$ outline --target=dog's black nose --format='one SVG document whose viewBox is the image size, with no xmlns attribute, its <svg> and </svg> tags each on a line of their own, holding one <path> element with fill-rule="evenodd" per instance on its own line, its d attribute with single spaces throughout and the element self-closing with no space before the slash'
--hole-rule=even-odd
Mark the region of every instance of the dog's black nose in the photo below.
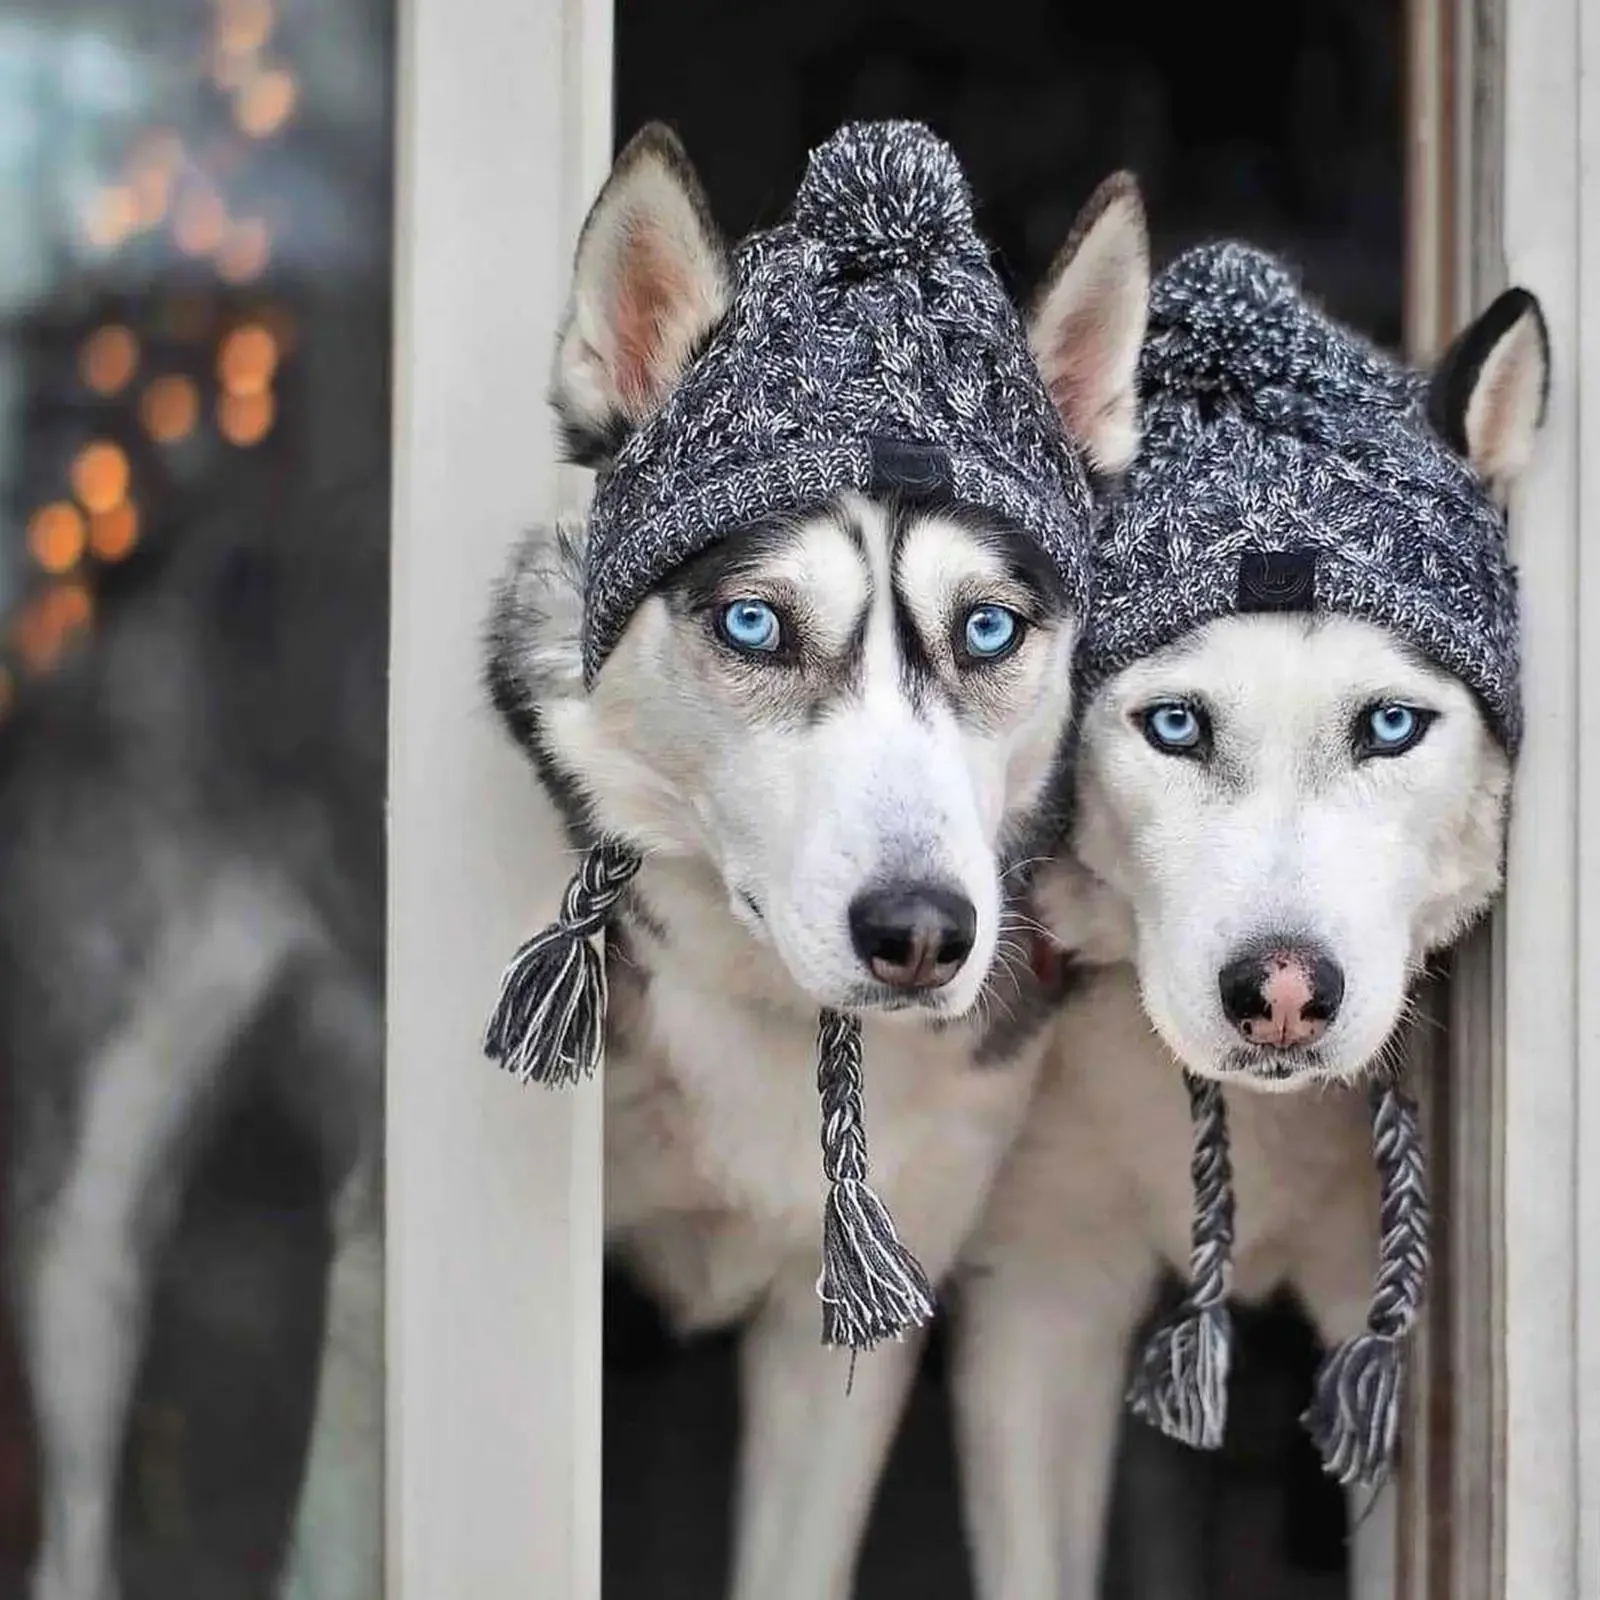
<svg viewBox="0 0 1600 1600">
<path fill-rule="evenodd" d="M 1283 1048 L 1309 1045 L 1321 1037 L 1338 1012 L 1344 994 L 1344 976 L 1337 964 L 1319 950 L 1291 945 L 1257 947 L 1231 961 L 1219 972 L 1219 988 L 1224 1014 L 1250 1043 Z"/>
<path fill-rule="evenodd" d="M 936 884 L 900 883 L 862 893 L 850 904 L 849 919 L 852 942 L 859 957 L 877 979 L 902 991 L 939 988 L 952 980 L 970 955 L 975 941 L 977 917 L 975 906 L 960 892 Z"/>
</svg>

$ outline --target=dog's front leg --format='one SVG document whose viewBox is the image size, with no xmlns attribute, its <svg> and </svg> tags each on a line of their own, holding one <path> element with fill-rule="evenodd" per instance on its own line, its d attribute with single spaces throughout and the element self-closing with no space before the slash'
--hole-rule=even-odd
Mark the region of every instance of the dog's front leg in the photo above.
<svg viewBox="0 0 1600 1600">
<path fill-rule="evenodd" d="M 381 1600 L 383 1585 L 384 1333 L 384 1248 L 382 1086 L 383 1047 L 381 1003 L 376 993 L 330 957 L 310 978 L 302 1011 L 303 1048 L 284 1066 L 301 1078 L 299 1100 L 336 1178 L 324 1326 L 308 1454 L 279 1592 L 283 1600 Z M 354 1137 L 340 1141 L 335 1129 L 347 1119 Z M 341 1099 L 348 1119 L 333 1114 Z"/>
<path fill-rule="evenodd" d="M 142 1351 L 154 1258 L 170 1231 L 190 1156 L 201 1139 L 236 1042 L 295 949 L 305 925 L 273 892 L 234 881 L 216 887 L 209 901 L 162 941 L 141 976 L 137 1005 L 85 1070 L 75 1149 L 67 1176 L 31 1227 L 19 1253 L 20 1333 L 37 1426 L 42 1518 L 41 1541 L 31 1583 L 32 1600 L 111 1600 L 119 1592 L 114 1565 L 116 1482 L 132 1385 Z"/>
<path fill-rule="evenodd" d="M 846 1600 L 873 1495 L 919 1359 L 921 1337 L 888 1344 L 855 1358 L 852 1378 L 850 1354 L 822 1346 L 813 1273 L 781 1280 L 744 1334 L 741 1352 L 742 1428 L 732 1600 Z"/>
<path fill-rule="evenodd" d="M 325 1324 L 308 1456 L 280 1591 L 284 1600 L 380 1600 L 383 1591 L 382 1518 L 384 1389 L 382 1320 L 384 1263 L 381 1188 L 372 1164 L 365 1162 L 347 1182 L 334 1207 L 334 1248 L 329 1270 Z"/>
<path fill-rule="evenodd" d="M 1135 1236 L 1121 1260 L 1037 1263 L 1001 1258 L 963 1283 L 956 1322 L 955 1406 L 967 1527 L 979 1600 L 1096 1600 L 1107 1505 L 1115 1461 L 1128 1340 L 1154 1276 L 1154 1265 Z M 1098 1219 L 1062 1218 L 1062 1229 L 1099 1230 Z"/>
</svg>

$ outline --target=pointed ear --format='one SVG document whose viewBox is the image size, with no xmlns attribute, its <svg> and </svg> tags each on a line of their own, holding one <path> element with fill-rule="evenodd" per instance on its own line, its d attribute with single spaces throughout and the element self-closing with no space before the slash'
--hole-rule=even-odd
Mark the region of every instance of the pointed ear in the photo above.
<svg viewBox="0 0 1600 1600">
<path fill-rule="evenodd" d="M 727 254 L 696 176 L 676 136 L 661 123 L 645 126 L 624 148 L 586 220 L 577 247 L 573 281 L 558 341 L 550 397 L 563 429 L 569 458 L 587 465 L 602 465 L 664 402 L 704 338 L 723 317 L 730 295 Z"/>
<path fill-rule="evenodd" d="M 1547 329 L 1538 300 L 1522 288 L 1505 290 L 1484 313 L 1459 334 L 1437 364 L 1429 385 L 1428 410 L 1431 422 L 1447 443 L 1471 464 L 1494 492 L 1504 493 L 1529 464 L 1537 431 L 1543 420 L 1549 384 L 1550 355 Z"/>
<path fill-rule="evenodd" d="M 1139 443 L 1137 365 L 1147 321 L 1150 277 L 1148 235 L 1141 193 L 1133 175 L 1120 171 L 1103 182 L 1080 214 L 1036 302 L 1029 329 L 1034 355 L 1066 432 L 1085 449 L 1094 468 L 1115 474 L 1130 465 Z"/>
</svg>

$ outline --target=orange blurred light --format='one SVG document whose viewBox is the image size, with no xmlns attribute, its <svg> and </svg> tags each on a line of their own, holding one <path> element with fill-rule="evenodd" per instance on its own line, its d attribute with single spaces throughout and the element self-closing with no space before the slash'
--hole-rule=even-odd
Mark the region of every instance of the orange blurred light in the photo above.
<svg viewBox="0 0 1600 1600">
<path fill-rule="evenodd" d="M 109 563 L 123 560 L 136 545 L 140 531 L 139 516 L 136 508 L 131 502 L 124 502 L 108 512 L 97 514 L 91 518 L 89 530 L 89 548 L 98 560 Z"/>
<path fill-rule="evenodd" d="M 252 394 L 225 394 L 218 401 L 218 429 L 228 441 L 239 447 L 248 447 L 259 443 L 271 430 L 275 417 L 275 400 L 270 390 Z"/>
<path fill-rule="evenodd" d="M 35 673 L 47 672 L 56 664 L 72 634 L 88 626 L 92 618 L 92 600 L 86 587 L 79 582 L 54 584 L 30 602 L 15 623 L 12 633 L 13 643 L 28 668 Z"/>
<path fill-rule="evenodd" d="M 216 39 L 219 50 L 228 55 L 248 55 L 261 49 L 270 37 L 274 23 L 272 0 L 218 0 L 217 11 Z"/>
<path fill-rule="evenodd" d="M 241 131 L 252 138 L 266 138 L 277 132 L 293 114 L 298 96 L 298 87 L 291 73 L 281 68 L 274 68 L 260 73 L 241 89 L 234 102 L 234 118 Z"/>
<path fill-rule="evenodd" d="M 268 390 L 277 368 L 279 356 L 276 341 L 268 328 L 251 322 L 237 327 L 225 338 L 218 353 L 217 370 L 222 387 L 233 397 L 258 396 Z"/>
<path fill-rule="evenodd" d="M 130 477 L 129 463 L 121 448 L 110 442 L 96 441 L 83 447 L 74 459 L 71 469 L 71 479 L 74 491 L 82 505 L 91 512 L 105 512 L 120 504 L 126 496 Z"/>
<path fill-rule="evenodd" d="M 71 570 L 81 559 L 85 544 L 85 531 L 82 517 L 77 508 L 69 502 L 59 501 L 42 507 L 34 513 L 28 524 L 27 539 L 29 550 L 36 564 L 47 573 L 58 575 Z"/>
<path fill-rule="evenodd" d="M 195 257 L 212 255 L 219 247 L 225 236 L 228 224 L 226 209 L 221 198 L 213 191 L 201 189 L 186 194 L 179 203 L 174 220 L 174 238 L 181 252 Z"/>
<path fill-rule="evenodd" d="M 80 374 L 86 386 L 101 395 L 110 396 L 119 392 L 130 382 L 137 369 L 139 354 L 138 340 L 126 326 L 108 325 L 95 331 L 85 343 L 80 353 Z"/>
<path fill-rule="evenodd" d="M 131 188 L 124 186 L 113 186 L 100 191 L 90 203 L 84 221 L 85 236 L 92 245 L 101 250 L 113 250 L 122 244 L 138 225 L 138 208 L 136 196 Z"/>
<path fill-rule="evenodd" d="M 140 404 L 141 421 L 152 438 L 163 444 L 176 443 L 192 432 L 198 419 L 199 397 L 197 388 L 193 381 L 185 376 L 168 374 L 154 380 L 145 391 Z"/>
<path fill-rule="evenodd" d="M 237 224 L 231 229 L 217 256 L 217 272 L 226 282 L 242 284 L 258 279 L 265 270 L 270 258 L 270 236 L 266 223 L 260 219 L 248 219 Z"/>
</svg>

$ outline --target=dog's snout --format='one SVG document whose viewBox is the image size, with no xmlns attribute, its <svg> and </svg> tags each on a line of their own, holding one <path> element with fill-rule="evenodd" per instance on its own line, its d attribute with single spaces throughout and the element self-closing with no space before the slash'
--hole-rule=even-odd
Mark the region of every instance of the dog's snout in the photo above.
<svg viewBox="0 0 1600 1600">
<path fill-rule="evenodd" d="M 860 959 L 881 982 L 903 990 L 935 989 L 952 981 L 970 954 L 976 939 L 977 913 L 973 903 L 958 891 L 935 884 L 901 883 L 863 892 L 850 905 L 849 922 L 853 946 Z"/>
<path fill-rule="evenodd" d="M 1281 1048 L 1304 1046 L 1318 1041 L 1337 1014 L 1344 993 L 1344 976 L 1338 965 L 1320 951 L 1302 947 L 1288 946 L 1250 951 L 1229 962 L 1218 975 L 1222 1006 L 1229 1021 L 1253 1044 Z"/>
</svg>

